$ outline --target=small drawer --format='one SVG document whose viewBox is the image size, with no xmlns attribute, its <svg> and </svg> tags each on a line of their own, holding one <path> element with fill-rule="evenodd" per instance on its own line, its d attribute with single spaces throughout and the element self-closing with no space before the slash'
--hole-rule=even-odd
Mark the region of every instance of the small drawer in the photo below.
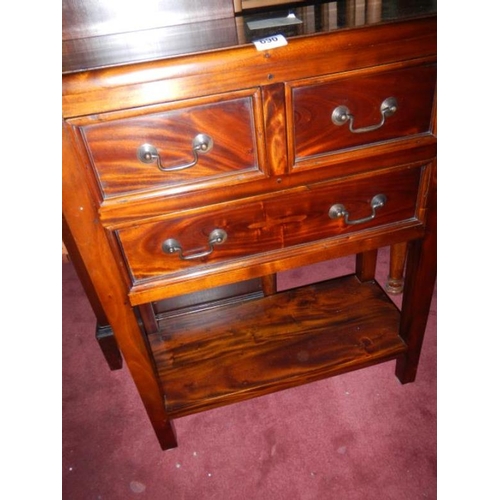
<svg viewBox="0 0 500 500">
<path fill-rule="evenodd" d="M 395 171 L 379 173 L 333 183 L 321 183 L 248 203 L 239 203 L 228 206 L 215 206 L 194 214 L 188 214 L 157 222 L 143 224 L 118 230 L 117 235 L 126 259 L 132 279 L 136 283 L 153 278 L 168 277 L 197 268 L 215 267 L 236 259 L 254 258 L 260 254 L 276 252 L 277 259 L 280 250 L 291 246 L 305 244 L 354 232 L 408 220 L 414 222 L 422 167 L 406 167 Z"/>
<path fill-rule="evenodd" d="M 290 84 L 288 89 L 292 108 L 290 128 L 293 132 L 291 156 L 296 164 L 309 158 L 331 153 L 351 148 L 427 132 L 430 128 L 436 77 L 436 64 L 418 66 L 366 73 L 360 72 L 355 75 L 334 77 L 313 81 L 304 81 Z"/>
<path fill-rule="evenodd" d="M 258 117 L 260 107 L 256 103 L 257 93 L 253 91 L 247 95 L 223 99 L 219 96 L 215 102 L 206 99 L 190 106 L 147 110 L 124 117 L 120 114 L 109 114 L 87 119 L 79 128 L 85 142 L 104 198 L 156 189 L 163 189 L 198 183 L 205 186 L 225 182 L 232 176 L 239 181 L 243 181 L 248 177 L 253 179 L 264 176 L 260 169 L 258 136 L 261 125 Z"/>
</svg>

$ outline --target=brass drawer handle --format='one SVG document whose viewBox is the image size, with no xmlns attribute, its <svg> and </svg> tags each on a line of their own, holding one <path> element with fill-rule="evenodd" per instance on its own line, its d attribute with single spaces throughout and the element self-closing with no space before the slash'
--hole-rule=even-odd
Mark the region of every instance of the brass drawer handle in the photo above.
<svg viewBox="0 0 500 500">
<path fill-rule="evenodd" d="M 382 194 L 378 194 L 372 198 L 371 202 L 372 214 L 369 216 L 361 219 L 353 220 L 349 220 L 349 213 L 346 209 L 344 205 L 340 204 L 335 204 L 330 207 L 328 214 L 331 219 L 336 219 L 342 217 L 344 217 L 345 224 L 350 225 L 354 225 L 364 223 L 369 221 L 375 218 L 376 214 L 376 210 L 383 207 L 386 203 L 387 199 L 386 195 Z"/>
<path fill-rule="evenodd" d="M 143 163 L 147 164 L 155 162 L 160 171 L 166 172 L 183 170 L 191 167 L 197 164 L 199 158 L 198 153 L 208 153 L 213 147 L 213 140 L 208 134 L 197 134 L 192 141 L 192 148 L 194 159 L 189 163 L 176 166 L 164 167 L 161 161 L 160 155 L 155 147 L 147 143 L 140 146 L 137 151 L 138 159 Z"/>
<path fill-rule="evenodd" d="M 342 105 L 335 108 L 331 116 L 332 122 L 339 127 L 349 121 L 349 130 L 353 133 L 363 133 L 376 130 L 382 127 L 385 123 L 386 118 L 396 114 L 398 104 L 396 98 L 390 97 L 381 102 L 380 111 L 382 117 L 380 123 L 370 126 L 354 129 L 353 125 L 354 117 L 347 106 Z"/>
<path fill-rule="evenodd" d="M 180 260 L 189 260 L 198 259 L 210 255 L 214 250 L 215 245 L 219 245 L 225 242 L 227 238 L 227 233 L 221 229 L 215 229 L 209 234 L 208 241 L 209 249 L 199 252 L 185 254 L 181 245 L 176 239 L 170 238 L 164 241 L 162 245 L 162 249 L 165 253 L 172 254 L 178 252 Z"/>
</svg>

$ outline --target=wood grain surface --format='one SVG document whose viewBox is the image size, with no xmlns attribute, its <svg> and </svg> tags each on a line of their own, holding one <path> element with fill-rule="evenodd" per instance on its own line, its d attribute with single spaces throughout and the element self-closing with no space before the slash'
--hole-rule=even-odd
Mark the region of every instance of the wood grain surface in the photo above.
<svg viewBox="0 0 500 500">
<path fill-rule="evenodd" d="M 406 346 L 398 336 L 399 311 L 374 282 L 361 283 L 353 276 L 349 276 L 276 294 L 265 298 L 204 312 L 194 313 L 161 322 L 162 332 L 150 336 L 153 353 L 165 395 L 166 405 L 170 414 L 176 417 L 290 387 L 390 359 L 405 351 Z"/>
</svg>

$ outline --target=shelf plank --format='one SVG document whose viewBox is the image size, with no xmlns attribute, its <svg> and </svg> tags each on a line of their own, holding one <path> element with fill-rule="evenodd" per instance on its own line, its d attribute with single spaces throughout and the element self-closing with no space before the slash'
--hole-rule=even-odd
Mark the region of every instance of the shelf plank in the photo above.
<svg viewBox="0 0 500 500">
<path fill-rule="evenodd" d="M 172 418 L 183 416 L 277 391 L 392 359 L 406 351 L 406 345 L 398 335 L 400 312 L 375 281 L 362 283 L 354 276 L 347 276 L 282 292 L 255 300 L 168 319 L 160 322 L 160 331 L 149 337 L 159 376 L 165 395 L 166 408 Z"/>
</svg>

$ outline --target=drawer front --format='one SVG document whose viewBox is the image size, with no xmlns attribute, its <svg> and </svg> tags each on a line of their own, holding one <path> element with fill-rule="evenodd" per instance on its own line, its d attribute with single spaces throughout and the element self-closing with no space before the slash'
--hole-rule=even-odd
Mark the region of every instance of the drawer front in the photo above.
<svg viewBox="0 0 500 500">
<path fill-rule="evenodd" d="M 421 171 L 420 167 L 408 167 L 397 170 L 340 182 L 319 184 L 291 192 L 284 192 L 269 199 L 226 206 L 217 206 L 195 214 L 118 230 L 117 235 L 122 247 L 134 283 L 147 279 L 183 273 L 199 267 L 218 266 L 232 260 L 255 256 L 289 247 L 407 220 L 414 221 Z M 372 203 L 377 204 L 377 199 L 383 203 L 373 209 Z"/>
<path fill-rule="evenodd" d="M 421 66 L 341 77 L 319 83 L 304 82 L 290 86 L 293 122 L 290 126 L 293 132 L 291 156 L 296 163 L 318 155 L 322 155 L 350 148 L 408 136 L 429 131 L 430 127 L 436 76 L 436 68 L 435 64 Z"/>
<path fill-rule="evenodd" d="M 255 94 L 216 102 L 212 102 L 117 119 L 110 119 L 108 115 L 98 117 L 100 122 L 81 125 L 80 130 L 86 144 L 104 198 L 147 190 L 174 187 L 191 184 L 224 182 L 231 175 L 241 180 L 263 176 L 259 170 L 258 139 L 260 125 L 256 115 Z"/>
</svg>

